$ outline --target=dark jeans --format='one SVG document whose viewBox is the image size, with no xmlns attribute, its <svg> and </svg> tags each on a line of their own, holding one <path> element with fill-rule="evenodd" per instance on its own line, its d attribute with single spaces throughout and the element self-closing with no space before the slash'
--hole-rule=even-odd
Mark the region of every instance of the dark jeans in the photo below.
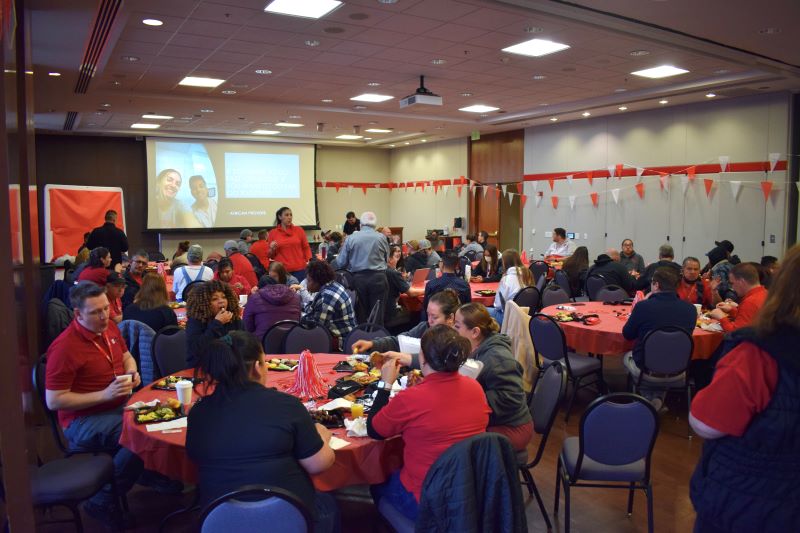
<svg viewBox="0 0 800 533">
<path fill-rule="evenodd" d="M 77 418 L 64 430 L 64 434 L 67 439 L 72 450 L 89 451 L 103 449 L 117 450 L 113 457 L 117 490 L 120 496 L 126 493 L 132 487 L 143 471 L 143 462 L 137 455 L 119 445 L 122 425 L 122 406 L 109 411 Z M 92 503 L 108 508 L 115 504 L 111 485 L 107 485 L 92 498 Z"/>
<path fill-rule="evenodd" d="M 382 325 L 384 318 L 384 309 L 388 293 L 388 282 L 384 271 L 372 271 L 368 270 L 358 272 L 353 274 L 355 289 L 357 294 L 356 317 L 359 324 L 366 322 L 372 309 L 379 300 L 381 303 L 374 323 Z"/>
<path fill-rule="evenodd" d="M 380 500 L 384 498 L 401 513 L 412 521 L 416 521 L 419 510 L 419 505 L 414 495 L 405 488 L 400 480 L 400 470 L 393 473 L 387 481 L 381 484 L 369 486 L 376 507 L 379 504 Z"/>
<path fill-rule="evenodd" d="M 314 523 L 314 531 L 320 533 L 340 533 L 341 529 L 341 519 L 339 509 L 335 499 L 331 494 L 320 492 L 316 492 L 315 503 L 316 519 Z"/>
</svg>

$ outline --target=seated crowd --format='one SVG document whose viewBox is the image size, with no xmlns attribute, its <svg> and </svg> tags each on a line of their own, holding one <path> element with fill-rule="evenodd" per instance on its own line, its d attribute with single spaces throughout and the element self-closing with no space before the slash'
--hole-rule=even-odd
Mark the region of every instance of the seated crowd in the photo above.
<svg viewBox="0 0 800 533">
<path fill-rule="evenodd" d="M 384 357 L 378 390 L 366 421 L 368 435 L 375 440 L 399 436 L 404 441 L 403 466 L 383 483 L 370 488 L 376 504 L 384 499 L 409 519 L 417 519 L 424 477 L 437 459 L 453 444 L 486 431 L 504 435 L 518 452 L 529 445 L 534 429 L 523 381 L 523 369 L 513 353 L 512 338 L 500 332 L 506 306 L 522 289 L 537 286 L 535 275 L 517 250 L 498 251 L 485 232 L 467 235 L 461 250 L 446 250 L 438 233 L 396 245 L 388 228 L 378 228 L 375 213 L 348 213 L 343 232 L 324 232 L 325 251 L 313 256 L 302 228 L 293 225 L 291 209 L 278 210 L 273 230 L 242 230 L 239 241 L 227 240 L 222 246 L 225 256 L 205 260 L 202 246 L 181 241 L 171 261 L 171 285 L 167 286 L 163 272 L 149 272 L 150 256 L 144 250 L 115 260 L 107 247 L 95 246 L 71 278 L 70 305 L 75 318 L 47 350 L 46 397 L 72 447 L 114 449 L 116 488 L 124 493 L 138 481 L 157 479 L 158 473 L 143 474 L 143 461 L 119 445 L 123 405 L 141 382 L 137 358 L 129 350 L 117 324 L 127 321 L 142 323 L 155 333 L 179 323 L 169 301 L 186 302 L 186 364 L 213 382 L 215 390 L 190 410 L 185 451 L 198 468 L 201 505 L 246 484 L 267 484 L 290 491 L 311 510 L 316 531 L 339 531 L 339 511 L 332 495 L 315 490 L 310 477 L 331 467 L 335 460 L 328 429 L 314 423 L 300 399 L 266 386 L 267 366 L 261 340 L 276 322 L 291 320 L 307 327 L 323 326 L 332 336 L 334 350 L 342 350 L 349 332 L 369 320 L 387 327 L 392 335 L 354 342 L 353 352 L 381 352 Z M 759 315 L 764 307 L 785 313 L 781 335 L 795 340 L 800 329 L 800 302 L 795 295 L 785 302 L 766 287 L 789 287 L 788 276 L 800 273 L 800 252 L 796 246 L 779 269 L 777 258 L 765 257 L 758 263 L 740 262 L 729 240 L 715 243 L 704 266 L 695 256 L 676 263 L 671 245 L 659 246 L 657 261 L 647 264 L 630 239 L 590 260 L 588 249 L 571 241 L 563 228 L 556 228 L 544 259 L 559 261 L 572 299 L 584 296 L 589 277 L 620 288 L 627 296 L 639 298 L 621 332 L 634 345 L 622 360 L 632 379 L 637 381 L 643 369 L 643 339 L 657 328 L 674 327 L 691 334 L 697 319 L 697 307 L 707 309 L 727 334 L 757 324 L 757 331 L 776 330 Z M 711 410 L 730 395 L 735 409 L 745 409 L 741 394 L 730 389 L 747 378 L 733 376 L 737 368 L 755 365 L 738 352 L 759 353 L 764 381 L 753 409 L 775 416 L 767 398 L 780 395 L 778 387 L 797 366 L 771 344 L 747 333 L 691 408 L 692 424 L 707 439 L 749 435 L 743 414 L 734 421 Z M 725 477 L 719 469 L 738 469 L 728 464 L 698 474 L 691 496 L 709 530 L 728 520 L 710 499 L 708 485 Z M 85 504 L 89 513 L 109 522 L 120 516 L 110 485 Z M 401 366 L 422 371 L 423 383 L 389 398 Z M 473 302 L 471 283 L 498 283 L 491 306 Z M 663 405 L 665 392 L 655 379 L 640 391 L 659 410 Z M 410 283 L 415 271 L 425 268 L 436 272 L 424 287 Z M 400 336 L 420 340 L 419 353 L 401 353 Z M 474 376 L 459 371 L 467 360 L 479 365 Z M 402 302 L 421 299 L 422 312 L 409 311 Z M 754 435 L 743 447 L 731 447 L 731 458 L 756 442 Z M 734 492 L 745 484 L 741 472 L 727 491 Z"/>
</svg>

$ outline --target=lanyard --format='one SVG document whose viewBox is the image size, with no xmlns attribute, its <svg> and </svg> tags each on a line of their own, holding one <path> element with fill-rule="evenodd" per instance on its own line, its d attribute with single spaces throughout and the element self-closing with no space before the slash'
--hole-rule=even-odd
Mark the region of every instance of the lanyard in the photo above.
<svg viewBox="0 0 800 533">
<path fill-rule="evenodd" d="M 113 355 L 112 348 L 105 333 L 104 332 L 101 336 L 108 351 L 104 350 L 102 346 L 94 339 L 92 339 L 92 342 L 98 350 L 102 353 L 105 358 L 109 363 L 112 369 L 112 373 L 116 374 L 113 363 Z"/>
</svg>

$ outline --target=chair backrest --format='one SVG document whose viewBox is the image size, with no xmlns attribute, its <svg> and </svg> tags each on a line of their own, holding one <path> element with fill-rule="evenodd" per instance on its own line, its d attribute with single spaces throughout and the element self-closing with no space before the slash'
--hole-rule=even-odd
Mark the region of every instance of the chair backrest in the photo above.
<svg viewBox="0 0 800 533">
<path fill-rule="evenodd" d="M 470 252 L 467 252 L 464 256 L 459 257 L 459 263 L 457 271 L 458 274 L 463 275 L 465 272 L 467 265 L 471 265 L 473 259 L 470 258 Z"/>
<path fill-rule="evenodd" d="M 554 361 L 564 360 L 568 364 L 566 356 L 567 353 L 565 336 L 559 324 L 551 317 L 541 313 L 537 313 L 531 317 L 529 324 L 529 329 L 535 352 L 539 355 L 549 360 Z M 540 364 L 538 356 L 537 359 L 537 366 Z"/>
<path fill-rule="evenodd" d="M 513 300 L 519 307 L 528 307 L 529 311 L 528 314 L 532 316 L 534 314 L 538 311 L 541 298 L 539 291 L 536 287 L 524 287 L 514 296 Z"/>
<path fill-rule="evenodd" d="M 537 280 L 535 285 L 541 294 L 544 292 L 546 284 L 547 284 L 547 280 L 546 276 L 542 276 Z"/>
<path fill-rule="evenodd" d="M 597 301 L 597 294 L 599 290 L 607 285 L 609 283 L 601 275 L 597 274 L 593 274 L 587 277 L 586 284 L 586 293 L 590 301 Z"/>
<path fill-rule="evenodd" d="M 289 492 L 279 488 L 257 485 L 249 485 L 215 499 L 203 511 L 201 521 L 201 533 L 227 533 L 231 531 L 238 531 L 242 532 L 267 530 L 276 533 L 303 533 L 311 530 L 313 522 L 309 510 L 299 498 Z"/>
<path fill-rule="evenodd" d="M 565 364 L 560 361 L 553 361 L 537 381 L 529 404 L 529 408 L 533 422 L 534 431 L 541 436 L 536 455 L 532 462 L 532 466 L 538 463 L 544 451 L 549 434 L 566 391 L 567 383 L 567 370 Z"/>
<path fill-rule="evenodd" d="M 337 282 L 344 287 L 350 298 L 354 309 L 356 309 L 358 298 L 354 280 L 352 273 L 346 270 L 337 270 L 335 274 Z"/>
<path fill-rule="evenodd" d="M 156 366 L 156 378 L 162 377 L 173 374 L 186 368 L 186 356 L 187 350 L 185 330 L 177 326 L 166 326 L 157 332 L 153 342 L 153 348 L 152 352 Z"/>
<path fill-rule="evenodd" d="M 192 290 L 193 290 L 205 282 L 204 280 L 196 280 L 188 283 L 184 288 L 181 295 L 181 301 L 187 301 L 188 297 Z"/>
<path fill-rule="evenodd" d="M 166 261 L 166 258 L 162 252 L 158 251 L 148 251 L 149 260 L 157 262 L 162 261 Z"/>
<path fill-rule="evenodd" d="M 667 327 L 650 331 L 643 340 L 644 358 L 644 368 L 641 374 L 650 373 L 656 373 L 664 375 L 678 375 L 685 372 L 690 362 L 694 346 L 692 336 L 686 331 L 677 327 Z"/>
<path fill-rule="evenodd" d="M 470 262 L 478 260 L 480 258 L 480 254 L 478 251 L 474 250 L 470 250 L 466 252 L 464 257 L 468 258 Z"/>
<path fill-rule="evenodd" d="M 601 464 L 616 466 L 628 464 L 644 459 L 646 462 L 645 479 L 649 479 L 650 457 L 659 429 L 658 415 L 651 403 L 643 397 L 630 393 L 613 393 L 596 399 L 587 408 L 580 421 L 579 445 L 579 453 L 575 469 L 575 479 L 580 479 L 580 469 L 584 455 Z"/>
<path fill-rule="evenodd" d="M 283 342 L 286 335 L 291 329 L 299 324 L 299 321 L 289 320 L 282 320 L 273 324 L 264 334 L 262 338 L 262 346 L 265 354 L 271 355 L 280 354 L 284 354 L 283 349 Z"/>
<path fill-rule="evenodd" d="M 571 288 L 568 274 L 564 271 L 559 269 L 555 271 L 554 278 L 555 283 L 562 289 L 565 291 L 570 298 L 574 297 Z"/>
<path fill-rule="evenodd" d="M 537 283 L 542 276 L 546 278 L 549 268 L 548 264 L 543 261 L 539 260 L 531 262 L 529 268 L 533 274 L 535 280 Z"/>
<path fill-rule="evenodd" d="M 604 302 L 621 302 L 629 297 L 628 293 L 623 289 L 616 285 L 606 285 L 597 291 L 593 300 Z"/>
<path fill-rule="evenodd" d="M 283 341 L 283 354 L 297 354 L 307 349 L 313 353 L 332 353 L 334 349 L 333 339 L 331 333 L 324 327 L 316 324 L 310 326 L 302 324 L 298 324 L 289 330 L 286 334 Z"/>
<path fill-rule="evenodd" d="M 253 268 L 257 278 L 259 279 L 268 272 L 262 264 L 259 258 L 253 254 L 248 252 L 249 253 L 244 254 L 250 263 Z"/>
<path fill-rule="evenodd" d="M 562 304 L 570 302 L 570 296 L 562 288 L 557 285 L 552 285 L 545 288 L 545 289 L 542 295 L 542 307 L 548 307 L 553 305 Z"/>
<path fill-rule="evenodd" d="M 347 335 L 344 341 L 342 353 L 348 354 L 352 353 L 352 345 L 359 340 L 372 340 L 376 338 L 391 336 L 390 332 L 380 325 L 369 323 L 363 323 L 365 324 L 360 324 Z"/>
<path fill-rule="evenodd" d="M 32 374 L 32 382 L 33 388 L 47 417 L 54 440 L 62 453 L 66 454 L 67 450 L 56 412 L 49 409 L 46 400 L 46 355 L 42 355 L 33 367 Z"/>
</svg>

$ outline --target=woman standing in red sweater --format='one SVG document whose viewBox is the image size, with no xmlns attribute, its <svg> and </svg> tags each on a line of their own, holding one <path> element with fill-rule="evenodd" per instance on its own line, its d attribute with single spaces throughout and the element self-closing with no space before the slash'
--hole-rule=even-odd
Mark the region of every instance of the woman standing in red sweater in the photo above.
<svg viewBox="0 0 800 533">
<path fill-rule="evenodd" d="M 305 267 L 312 254 L 305 232 L 302 228 L 292 224 L 292 210 L 287 207 L 282 207 L 276 213 L 276 227 L 269 232 L 268 239 L 270 243 L 269 254 L 271 259 L 283 263 L 287 271 L 301 281 L 305 278 Z"/>
</svg>

